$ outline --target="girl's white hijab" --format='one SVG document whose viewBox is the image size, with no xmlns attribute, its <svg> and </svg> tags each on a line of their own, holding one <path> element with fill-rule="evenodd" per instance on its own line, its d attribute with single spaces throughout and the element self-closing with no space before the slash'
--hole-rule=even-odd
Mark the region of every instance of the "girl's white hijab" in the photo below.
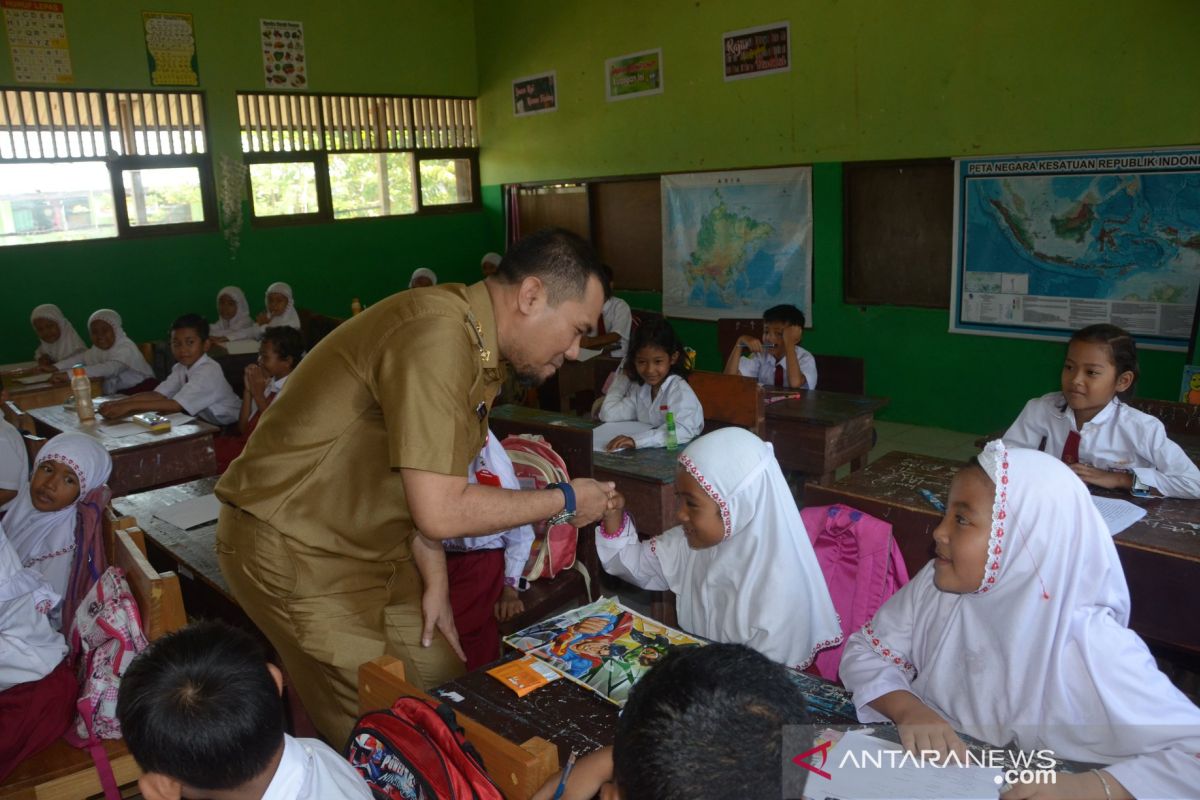
<svg viewBox="0 0 1200 800">
<path fill-rule="evenodd" d="M 932 562 L 888 601 L 864 630 L 869 644 L 885 660 L 901 659 L 915 693 L 959 730 L 1002 747 L 1015 739 L 1022 749 L 1052 748 L 1059 758 L 1106 764 L 1132 756 L 1162 751 L 1184 738 L 1189 753 L 1200 753 L 1200 712 L 1159 671 L 1142 640 L 1127 628 L 1130 610 L 1128 589 L 1114 543 L 1083 482 L 1057 458 L 1033 450 L 1008 450 L 1002 441 L 992 441 L 978 459 L 995 486 L 987 561 L 980 587 L 972 594 L 943 593 L 934 586 Z"/>
<path fill-rule="evenodd" d="M 23 566 L 32 567 L 40 561 L 75 544 L 76 504 L 95 488 L 107 482 L 113 465 L 110 456 L 98 439 L 80 432 L 67 432 L 50 439 L 39 453 L 34 465 L 34 476 L 42 462 L 55 461 L 66 465 L 77 475 L 80 490 L 76 502 L 56 511 L 46 512 L 37 510 L 31 503 L 31 483 L 23 487 L 4 518 L 4 526 Z M 65 593 L 65 587 L 53 587 L 61 593 Z"/>
<path fill-rule="evenodd" d="M 84 351 L 87 347 L 71 322 L 67 320 L 57 305 L 53 304 L 40 304 L 32 311 L 30 320 L 31 324 L 35 319 L 46 319 L 55 322 L 60 330 L 60 337 L 56 342 L 50 343 L 40 340 L 37 352 L 48 356 L 52 361 L 57 362 Z"/>
<path fill-rule="evenodd" d="M 105 351 L 94 345 L 88 352 L 89 356 L 85 357 L 85 363 L 100 363 L 104 361 L 116 361 L 131 369 L 147 376 L 152 376 L 153 372 L 138 346 L 123 330 L 122 319 L 117 311 L 110 309 L 98 309 L 88 318 L 89 334 L 91 324 L 95 321 L 102 321 L 110 325 L 114 333 L 114 344 Z"/>
<path fill-rule="evenodd" d="M 818 651 L 841 642 L 841 626 L 798 509 L 769 443 L 741 428 L 723 428 L 692 441 L 678 461 L 717 504 L 724 524 L 725 540 L 704 550 L 691 550 L 680 526 L 664 534 L 653 544 L 671 589 L 677 596 L 678 621 L 685 630 L 719 642 L 747 644 L 783 665 L 802 668 L 808 665 Z"/>
<path fill-rule="evenodd" d="M 278 315 L 271 317 L 265 327 L 289 326 L 301 330 L 301 323 L 294 302 L 293 290 L 287 282 L 273 282 L 267 289 L 264 296 L 265 303 L 269 300 L 269 295 L 275 293 L 284 295 L 287 299 L 287 305 L 284 311 Z"/>
<path fill-rule="evenodd" d="M 428 268 L 421 267 L 414 270 L 410 278 L 409 288 L 412 288 L 417 279 L 423 277 L 428 278 L 435 286 L 438 282 L 438 278 L 435 272 Z"/>
<path fill-rule="evenodd" d="M 253 327 L 255 323 L 251 316 L 249 305 L 244 293 L 239 287 L 230 285 L 223 288 L 218 292 L 218 316 L 217 321 L 211 328 L 212 334 L 221 335 L 225 332 L 231 332 Z M 228 296 L 234 300 L 236 307 L 235 315 L 229 321 L 219 316 L 219 304 L 221 296 Z M 291 295 L 290 287 L 287 293 L 290 299 Z"/>
</svg>

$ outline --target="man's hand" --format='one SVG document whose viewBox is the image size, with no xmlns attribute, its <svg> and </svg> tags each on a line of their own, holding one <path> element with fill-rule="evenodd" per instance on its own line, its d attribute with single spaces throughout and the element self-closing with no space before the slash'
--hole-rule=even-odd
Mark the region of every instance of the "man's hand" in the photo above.
<svg viewBox="0 0 1200 800">
<path fill-rule="evenodd" d="M 588 478 L 580 478 L 570 481 L 576 497 L 576 511 L 574 516 L 571 520 L 571 524 L 578 528 L 587 526 L 599 520 L 609 509 L 609 504 L 615 493 L 615 484 L 611 482 L 601 482 Z"/>
</svg>

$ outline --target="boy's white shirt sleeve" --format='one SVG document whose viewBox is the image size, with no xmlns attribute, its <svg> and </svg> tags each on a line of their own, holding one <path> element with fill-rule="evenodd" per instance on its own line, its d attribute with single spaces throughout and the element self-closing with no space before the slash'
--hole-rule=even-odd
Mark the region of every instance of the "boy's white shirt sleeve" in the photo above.
<svg viewBox="0 0 1200 800">
<path fill-rule="evenodd" d="M 1177 443 L 1169 439 L 1163 425 L 1148 426 L 1141 443 L 1142 449 L 1154 467 L 1132 467 L 1139 481 L 1155 489 L 1164 496 L 1195 500 L 1200 498 L 1200 470 Z"/>
<path fill-rule="evenodd" d="M 704 422 L 703 410 L 697 397 L 686 380 L 679 376 L 673 375 L 668 377 L 658 397 L 650 403 L 651 407 L 648 411 L 650 422 L 658 426 L 632 436 L 637 448 L 666 447 L 667 432 L 666 421 L 660 409 L 665 404 L 674 415 L 677 442 L 681 445 L 691 441 L 703 430 Z"/>
<path fill-rule="evenodd" d="M 813 389 L 817 388 L 818 373 L 815 358 L 810 352 L 797 345 L 796 348 L 797 361 L 801 371 L 805 378 L 806 382 L 805 386 L 800 388 Z"/>
<path fill-rule="evenodd" d="M 236 421 L 240 410 L 240 402 L 225 379 L 220 366 L 214 361 L 204 356 L 202 360 L 194 364 L 188 374 L 188 379 L 174 394 L 173 399 L 191 416 L 202 416 L 223 425 Z"/>
<path fill-rule="evenodd" d="M 530 555 L 531 547 L 535 537 L 534 531 L 531 525 L 522 525 L 504 532 L 500 537 L 504 544 L 505 577 L 516 580 L 521 578 Z"/>
<path fill-rule="evenodd" d="M 184 376 L 186 369 L 183 365 L 176 363 L 172 368 L 170 372 L 164 380 L 155 387 L 154 391 L 159 394 L 169 399 L 173 398 L 180 390 L 184 384 Z"/>
<path fill-rule="evenodd" d="M 639 387 L 633 384 L 625 373 L 624 369 L 618 369 L 617 375 L 604 398 L 599 414 L 600 420 L 604 422 L 629 421 L 637 419 L 637 391 Z"/>
<path fill-rule="evenodd" d="M 609 539 L 602 532 L 602 525 L 598 525 L 594 534 L 598 556 L 604 569 L 608 574 L 621 578 L 646 590 L 666 590 L 670 588 L 655 550 L 655 540 L 639 541 L 632 517 L 627 514 L 623 517 L 624 526 L 619 535 Z"/>
</svg>

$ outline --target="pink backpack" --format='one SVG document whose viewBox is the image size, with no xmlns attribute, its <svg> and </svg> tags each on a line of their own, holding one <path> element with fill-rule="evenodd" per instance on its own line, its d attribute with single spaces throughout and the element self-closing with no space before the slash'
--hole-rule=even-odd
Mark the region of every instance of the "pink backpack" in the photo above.
<svg viewBox="0 0 1200 800">
<path fill-rule="evenodd" d="M 843 628 L 843 643 L 818 653 L 813 665 L 821 677 L 836 682 L 845 639 L 867 622 L 891 595 L 908 582 L 909 578 L 899 546 L 893 538 L 891 524 L 852 508 L 839 504 L 830 506 L 806 507 L 800 513 Z"/>
<path fill-rule="evenodd" d="M 564 460 L 543 437 L 529 434 L 509 435 L 502 443 L 513 464 L 514 470 L 522 489 L 543 489 L 550 484 L 570 481 Z M 542 578 L 551 578 L 575 564 L 578 538 L 578 529 L 568 521 L 547 528 L 545 520 L 534 524 L 535 537 L 523 576 L 530 581 Z"/>
</svg>

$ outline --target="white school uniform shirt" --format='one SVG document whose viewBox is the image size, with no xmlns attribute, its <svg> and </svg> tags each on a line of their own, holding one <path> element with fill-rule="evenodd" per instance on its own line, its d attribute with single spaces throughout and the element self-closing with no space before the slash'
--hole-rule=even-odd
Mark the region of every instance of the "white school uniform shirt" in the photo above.
<svg viewBox="0 0 1200 800">
<path fill-rule="evenodd" d="M 68 651 L 64 637 L 52 627 L 48 613 L 60 603 L 60 598 L 37 572 L 22 567 L 16 551 L 0 527 L 0 691 L 44 678 L 62 661 Z"/>
<path fill-rule="evenodd" d="M 957 729 L 1000 748 L 1015 740 L 1022 750 L 1052 749 L 1057 758 L 1100 764 L 1136 798 L 1192 798 L 1200 781 L 1200 711 L 1159 671 L 1144 641 L 1128 628 L 1130 600 L 1123 569 L 1109 531 L 1082 482 L 1059 460 L 1033 450 L 1008 448 L 1003 441 L 990 442 L 978 459 L 995 486 L 986 564 L 979 588 L 968 594 L 941 592 L 934 583 L 935 562 L 931 562 L 884 604 L 875 617 L 847 639 L 839 672 L 864 724 L 886 721 L 869 703 L 894 690 L 910 691 Z M 1177 624 L 1194 624 L 1193 615 L 1184 612 Z"/>
<path fill-rule="evenodd" d="M 1139 480 L 1165 496 L 1200 500 L 1200 470 L 1179 446 L 1168 438 L 1163 423 L 1158 419 L 1123 403 L 1116 397 L 1090 421 L 1077 431 L 1075 416 L 1061 392 L 1053 392 L 1029 401 L 1017 419 L 1002 437 L 1010 446 L 1041 450 L 1060 459 L 1069 432 L 1075 431 L 1080 434 L 1079 461 L 1102 469 L 1132 470 Z"/>
<path fill-rule="evenodd" d="M 770 445 L 743 428 L 724 428 L 697 439 L 678 460 L 720 508 L 726 537 L 714 547 L 692 550 L 680 525 L 649 541 L 639 542 L 633 521 L 627 514 L 621 531 L 607 531 L 599 525 L 595 535 L 598 554 L 605 571 L 647 589 L 675 591 L 680 624 L 686 631 L 720 642 L 745 644 L 784 665 L 803 669 L 819 651 L 842 642 L 842 628 L 797 506 Z"/>
<path fill-rule="evenodd" d="M 702 432 L 704 425 L 703 409 L 695 393 L 685 379 L 675 374 L 670 374 L 662 383 L 657 397 L 651 400 L 651 387 L 646 384 L 633 384 L 623 370 L 619 368 L 617 375 L 604 398 L 598 417 L 604 422 L 635 421 L 651 424 L 652 428 L 632 436 L 637 448 L 665 447 L 667 433 L 664 406 L 674 414 L 677 441 L 681 445 L 691 441 Z"/>
<path fill-rule="evenodd" d="M 176 362 L 166 379 L 153 390 L 169 399 L 174 399 L 189 414 L 221 426 L 236 422 L 239 416 L 241 403 L 226 379 L 219 364 L 204 353 L 190 368 Z"/>
<path fill-rule="evenodd" d="M 632 328 L 632 314 L 629 305 L 623 300 L 614 296 L 606 300 L 602 308 L 601 316 L 604 322 L 606 333 L 617 333 L 621 337 L 616 347 L 611 351 L 611 356 L 621 358 L 625 356 Z M 594 328 L 589 332 L 589 336 L 598 336 L 598 328 Z"/>
<path fill-rule="evenodd" d="M 535 535 L 532 525 L 523 525 L 512 529 L 490 535 L 449 539 L 443 541 L 443 548 L 451 552 L 466 552 L 504 548 L 505 554 L 504 578 L 515 581 L 522 577 Z M 510 458 L 498 438 L 489 430 L 485 444 L 480 453 L 472 462 L 468 475 L 468 483 L 479 484 L 481 471 L 490 472 L 499 479 L 501 488 L 515 490 L 522 488 Z"/>
<path fill-rule="evenodd" d="M 98 320 L 108 323 L 114 332 L 114 344 L 106 350 L 94 346 L 85 351 L 82 356 L 65 359 L 56 363 L 55 367 L 60 370 L 68 370 L 78 363 L 83 363 L 88 378 L 103 378 L 103 394 L 111 394 L 131 388 L 153 377 L 153 371 L 138 347 L 123 330 L 122 319 L 116 311 L 109 309 L 100 309 L 92 314 L 88 319 L 89 330 L 91 323 Z"/>
<path fill-rule="evenodd" d="M 776 364 L 783 365 L 784 387 L 788 387 L 788 365 L 786 357 L 777 360 L 769 352 L 760 352 L 740 359 L 738 366 L 739 374 L 757 379 L 759 383 L 765 386 L 774 386 Z M 812 354 L 797 344 L 795 347 L 798 363 L 806 381 L 805 389 L 816 389 L 818 376 L 816 362 Z"/>
<path fill-rule="evenodd" d="M 346 759 L 323 742 L 315 739 L 298 739 L 285 734 L 283 755 L 272 779 L 261 800 L 373 800 L 373 796 L 364 779 Z"/>
<path fill-rule="evenodd" d="M 0 419 L 0 490 L 19 491 L 29 484 L 28 456 L 22 435 L 17 429 L 5 420 Z M 0 506 L 0 511 L 5 511 L 15 503 L 16 497 Z"/>
</svg>

